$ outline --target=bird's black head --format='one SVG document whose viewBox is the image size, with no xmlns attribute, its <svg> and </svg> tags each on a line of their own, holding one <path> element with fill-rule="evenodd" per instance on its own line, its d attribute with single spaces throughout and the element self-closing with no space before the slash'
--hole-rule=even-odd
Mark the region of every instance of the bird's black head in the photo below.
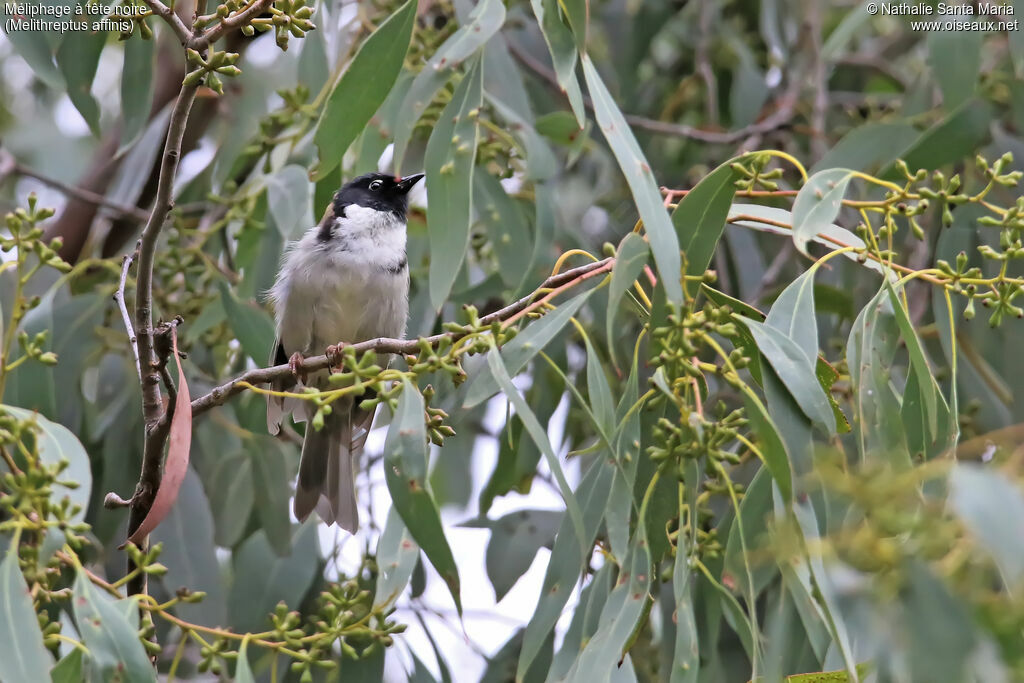
<svg viewBox="0 0 1024 683">
<path fill-rule="evenodd" d="M 408 205 L 408 193 L 417 182 L 425 176 L 421 173 L 410 175 L 403 178 L 381 173 L 370 173 L 356 178 L 343 186 L 334 196 L 333 208 L 335 216 L 342 217 L 346 206 L 355 205 L 371 208 L 379 211 L 390 212 L 403 220 L 405 219 Z"/>
</svg>

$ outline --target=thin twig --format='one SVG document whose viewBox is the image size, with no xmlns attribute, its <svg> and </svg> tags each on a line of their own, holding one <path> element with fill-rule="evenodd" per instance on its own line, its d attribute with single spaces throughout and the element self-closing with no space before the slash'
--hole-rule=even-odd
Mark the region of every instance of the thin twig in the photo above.
<svg viewBox="0 0 1024 683">
<path fill-rule="evenodd" d="M 124 255 L 120 279 L 118 288 L 113 297 L 121 313 L 122 317 L 133 353 L 139 381 L 142 382 L 142 375 L 136 336 L 133 327 L 131 317 L 128 311 L 124 296 L 126 287 L 127 280 L 130 268 L 139 250 L 139 244 L 137 244 L 135 251 L 131 254 Z"/>
<path fill-rule="evenodd" d="M 191 31 L 172 9 L 159 0 L 143 0 L 153 13 L 161 17 L 169 26 L 175 34 L 182 45 L 187 46 L 193 38 Z"/>
<path fill-rule="evenodd" d="M 17 162 L 7 150 L 0 149 L 0 165 L 6 165 L 12 175 L 18 175 L 34 179 L 69 196 L 94 205 L 108 208 L 124 216 L 143 223 L 149 219 L 149 213 L 137 207 L 128 205 L 113 201 L 102 195 L 63 182 L 34 170 Z"/>
<path fill-rule="evenodd" d="M 158 239 L 169 212 L 173 206 L 172 191 L 188 116 L 198 89 L 193 86 L 182 86 L 171 114 L 161 161 L 155 202 L 140 241 L 137 275 L 135 317 L 136 344 L 142 372 L 141 384 L 143 397 L 142 403 L 145 432 L 142 468 L 132 501 L 127 534 L 132 534 L 146 517 L 151 507 L 162 478 L 161 466 L 164 447 L 171 423 L 162 403 L 160 388 L 159 359 L 155 357 L 155 332 L 152 319 L 152 291 L 154 262 Z M 129 583 L 129 594 L 146 593 L 146 574 L 140 574 Z M 129 572 L 133 570 L 133 564 L 129 561 Z"/>
<path fill-rule="evenodd" d="M 531 307 L 549 299 L 568 286 L 582 282 L 596 274 L 611 268 L 615 259 L 610 257 L 603 260 L 583 265 L 549 277 L 537 290 L 513 303 L 480 319 L 483 326 L 494 322 L 514 319 Z M 191 404 L 193 417 L 225 403 L 233 396 L 244 391 L 247 385 L 266 384 L 278 379 L 292 376 L 293 372 L 289 363 L 275 366 L 250 370 L 230 381 L 193 400 Z M 402 354 L 414 354 L 420 351 L 421 339 L 406 340 L 390 338 L 377 338 L 346 346 L 359 354 L 371 350 L 381 353 Z M 311 372 L 328 367 L 331 361 L 326 354 L 303 359 L 302 366 L 304 371 Z M 423 338 L 431 346 L 437 345 L 442 339 L 448 338 L 454 341 L 462 337 L 467 333 L 447 332 Z M 557 290 L 538 297 L 539 293 L 547 289 Z"/>
<path fill-rule="evenodd" d="M 201 52 L 202 50 L 215 42 L 230 30 L 241 27 L 260 15 L 272 4 L 274 0 L 253 0 L 245 9 L 221 20 L 218 24 L 190 41 L 189 47 Z"/>
<path fill-rule="evenodd" d="M 758 122 L 734 131 L 720 132 L 702 130 L 688 125 L 661 121 L 633 114 L 624 114 L 624 118 L 631 126 L 654 133 L 687 138 L 712 144 L 731 144 L 754 135 L 760 135 L 785 126 L 794 116 L 800 88 L 792 88 L 783 95 L 776 111 Z M 548 83 L 561 90 L 556 75 L 532 55 L 521 48 L 514 41 L 508 40 L 508 46 L 513 56 Z M 583 100 L 586 107 L 593 111 L 593 102 L 589 96 L 584 95 Z"/>
</svg>

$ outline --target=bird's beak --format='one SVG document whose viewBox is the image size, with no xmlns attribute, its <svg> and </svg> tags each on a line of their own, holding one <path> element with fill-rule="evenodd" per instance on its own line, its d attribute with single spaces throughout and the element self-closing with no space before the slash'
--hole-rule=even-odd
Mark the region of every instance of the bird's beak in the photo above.
<svg viewBox="0 0 1024 683">
<path fill-rule="evenodd" d="M 403 193 L 408 193 L 417 182 L 423 178 L 425 174 L 421 173 L 418 173 L 403 177 L 397 184 L 399 191 Z"/>
</svg>

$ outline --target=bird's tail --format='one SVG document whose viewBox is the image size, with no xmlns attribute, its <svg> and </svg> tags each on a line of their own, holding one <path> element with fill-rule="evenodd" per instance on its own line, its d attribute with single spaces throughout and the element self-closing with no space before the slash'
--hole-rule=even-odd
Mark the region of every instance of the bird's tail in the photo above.
<svg viewBox="0 0 1024 683">
<path fill-rule="evenodd" d="M 308 423 L 301 456 L 297 488 L 293 507 L 296 517 L 303 522 L 314 509 L 326 524 L 336 523 L 342 528 L 354 534 L 358 528 L 358 514 L 356 500 L 354 475 L 355 460 L 359 449 L 353 448 L 351 411 L 344 410 L 327 417 L 323 429 L 317 431 Z"/>
</svg>

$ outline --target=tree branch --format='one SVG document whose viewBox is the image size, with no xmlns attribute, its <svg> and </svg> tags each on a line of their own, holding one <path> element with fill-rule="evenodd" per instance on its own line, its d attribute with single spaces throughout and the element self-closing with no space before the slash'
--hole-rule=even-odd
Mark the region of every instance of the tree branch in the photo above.
<svg viewBox="0 0 1024 683">
<path fill-rule="evenodd" d="M 177 37 L 182 46 L 187 46 L 193 38 L 191 31 L 172 9 L 159 0 L 143 0 L 153 13 L 161 17 L 168 25 Z"/>
<path fill-rule="evenodd" d="M 611 257 L 568 270 L 550 277 L 535 291 L 511 304 L 480 319 L 481 324 L 488 325 L 497 321 L 502 322 L 515 319 L 536 307 L 551 296 L 611 269 L 616 260 Z M 289 363 L 275 366 L 250 370 L 191 402 L 193 418 L 227 402 L 230 398 L 244 391 L 246 384 L 256 385 L 269 383 L 276 379 L 292 376 L 292 370 Z M 346 346 L 359 354 L 371 350 L 382 353 L 403 354 L 414 354 L 420 351 L 421 339 L 411 339 L 377 338 Z M 311 372 L 329 367 L 332 359 L 325 354 L 303 359 L 303 370 Z M 434 335 L 423 339 L 432 346 L 436 346 L 442 339 L 448 338 L 455 342 L 469 333 L 449 332 Z M 546 294 L 544 290 L 557 290 Z"/>
<path fill-rule="evenodd" d="M 160 359 L 155 357 L 155 335 L 152 318 L 152 286 L 155 255 L 159 235 L 173 205 L 172 192 L 180 155 L 182 141 L 189 113 L 197 92 L 195 86 L 182 86 L 171 114 L 161 162 L 156 199 L 139 244 L 135 310 L 136 349 L 140 364 L 143 412 L 145 431 L 142 465 L 139 480 L 131 500 L 128 530 L 129 537 L 145 518 L 151 507 L 162 477 L 161 467 L 164 445 L 168 436 L 170 423 L 162 404 L 160 388 Z M 146 588 L 146 574 L 140 574 L 129 583 L 129 594 L 145 593 Z M 129 560 L 129 573 L 134 568 Z"/>
<path fill-rule="evenodd" d="M 137 343 L 137 339 L 133 327 L 131 317 L 128 311 L 124 296 L 128 274 L 133 261 L 138 254 L 140 245 L 137 243 L 134 253 L 125 255 L 122 264 L 122 269 L 118 288 L 113 297 L 119 308 L 129 339 L 130 345 L 134 355 L 138 378 L 141 383 L 142 380 L 141 367 Z"/>
<path fill-rule="evenodd" d="M 141 223 L 147 222 L 149 213 L 134 206 L 119 203 L 111 200 L 100 194 L 68 184 L 43 174 L 17 162 L 7 150 L 0 148 L 0 165 L 9 169 L 10 174 L 23 176 L 36 180 L 69 196 L 94 205 L 109 208 L 122 215 Z"/>
<path fill-rule="evenodd" d="M 229 31 L 241 27 L 260 15 L 272 4 L 274 0 L 253 0 L 245 9 L 221 20 L 219 23 L 198 36 L 190 40 L 188 46 L 200 52 L 207 47 L 215 42 Z"/>
</svg>

